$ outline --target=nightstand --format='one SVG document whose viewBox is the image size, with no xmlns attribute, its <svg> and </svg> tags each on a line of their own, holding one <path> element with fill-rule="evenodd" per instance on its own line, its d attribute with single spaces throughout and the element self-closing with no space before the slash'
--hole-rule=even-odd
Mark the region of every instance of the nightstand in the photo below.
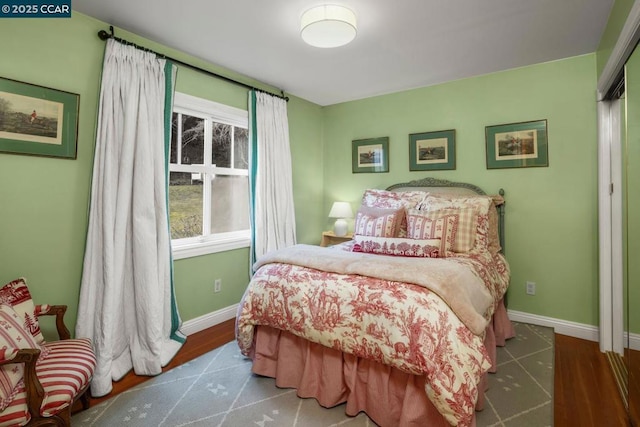
<svg viewBox="0 0 640 427">
<path fill-rule="evenodd" d="M 344 236 L 336 236 L 333 231 L 326 231 L 322 233 L 322 238 L 320 246 L 325 247 L 330 246 L 351 240 L 353 236 L 353 233 L 349 233 Z"/>
</svg>

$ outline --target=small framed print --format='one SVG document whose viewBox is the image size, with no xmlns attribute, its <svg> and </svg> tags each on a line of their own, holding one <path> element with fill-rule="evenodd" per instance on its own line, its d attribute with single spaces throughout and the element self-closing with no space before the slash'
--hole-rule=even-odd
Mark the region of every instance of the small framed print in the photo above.
<svg viewBox="0 0 640 427">
<path fill-rule="evenodd" d="M 452 170 L 456 168 L 455 159 L 455 130 L 446 130 L 431 132 L 409 134 L 409 161 L 410 171 L 443 170 Z"/>
<path fill-rule="evenodd" d="M 533 167 L 548 167 L 548 154 L 547 121 L 543 120 L 525 122 L 490 126 L 486 126 L 486 159 L 487 169 Z"/>
<path fill-rule="evenodd" d="M 352 141 L 352 173 L 374 173 L 389 172 L 389 137 L 380 137 L 378 138 L 364 139 Z"/>
<path fill-rule="evenodd" d="M 77 140 L 79 105 L 79 95 L 50 88 L 0 77 L 0 152 L 75 159 L 77 151 Z"/>
</svg>

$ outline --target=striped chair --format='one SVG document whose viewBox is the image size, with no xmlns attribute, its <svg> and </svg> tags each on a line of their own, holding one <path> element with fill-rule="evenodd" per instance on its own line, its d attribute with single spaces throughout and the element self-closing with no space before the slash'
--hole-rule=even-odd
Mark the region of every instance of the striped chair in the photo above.
<svg viewBox="0 0 640 427">
<path fill-rule="evenodd" d="M 79 399 L 84 409 L 90 407 L 87 393 L 96 365 L 96 359 L 89 339 L 71 339 L 63 320 L 67 307 L 63 305 L 32 305 L 35 319 L 44 316 L 55 316 L 55 322 L 60 341 L 45 342 L 43 338 L 41 342 L 31 341 L 30 331 L 34 335 L 40 334 L 39 325 L 30 324 L 26 335 L 10 336 L 7 331 L 18 330 L 23 326 L 19 307 L 14 311 L 7 307 L 12 303 L 3 297 L 2 291 L 7 285 L 0 290 L 0 339 L 5 340 L 4 348 L 0 350 L 0 368 L 10 367 L 2 371 L 14 375 L 24 372 L 22 378 L 0 402 L 5 407 L 0 413 L 0 426 L 46 425 L 59 426 L 70 426 L 71 409 L 75 401 Z M 9 284 L 21 292 L 25 292 L 26 284 L 22 278 Z M 3 374 L 0 378 L 0 387 L 6 386 L 7 376 Z M 25 341 L 33 343 L 35 348 L 26 348 Z M 17 343 L 6 348 L 6 342 L 13 340 Z M 23 366 L 23 371 L 9 366 Z M 11 312 L 13 316 L 7 316 L 6 312 Z"/>
</svg>

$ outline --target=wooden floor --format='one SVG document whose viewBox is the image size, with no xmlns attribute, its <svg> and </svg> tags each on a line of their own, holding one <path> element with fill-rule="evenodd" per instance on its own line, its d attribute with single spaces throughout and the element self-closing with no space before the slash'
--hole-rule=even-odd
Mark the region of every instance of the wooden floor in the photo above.
<svg viewBox="0 0 640 427">
<path fill-rule="evenodd" d="M 576 427 L 600 426 L 615 427 L 628 425 L 626 412 L 618 393 L 617 387 L 605 355 L 599 351 L 598 343 L 556 334 L 555 350 L 554 425 L 558 427 Z M 167 370 L 193 359 L 234 339 L 234 319 L 189 336 L 186 343 L 169 365 L 164 369 Z M 145 381 L 150 377 L 142 377 L 129 374 L 122 380 L 114 383 L 113 391 L 108 395 L 101 398 L 90 398 L 91 406 Z"/>
</svg>

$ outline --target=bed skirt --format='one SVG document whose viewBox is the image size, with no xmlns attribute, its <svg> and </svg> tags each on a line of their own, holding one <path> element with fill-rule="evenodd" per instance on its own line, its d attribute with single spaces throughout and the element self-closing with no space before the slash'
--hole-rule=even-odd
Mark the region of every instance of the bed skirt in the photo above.
<svg viewBox="0 0 640 427">
<path fill-rule="evenodd" d="M 425 394 L 425 377 L 409 374 L 374 361 L 359 358 L 306 340 L 287 332 L 264 326 L 257 326 L 255 336 L 255 345 L 252 354 L 254 374 L 275 378 L 277 386 L 283 388 L 296 388 L 298 397 L 305 398 L 314 397 L 323 407 L 332 407 L 346 402 L 346 414 L 352 416 L 364 411 L 374 422 L 383 427 L 388 426 L 449 426 Z M 496 371 L 496 345 L 503 346 L 515 333 L 504 306 L 501 301 L 487 330 L 485 344 L 492 361 L 491 373 Z M 484 404 L 484 393 L 480 394 L 476 408 L 482 411 Z M 486 390 L 487 378 L 485 373 L 482 379 L 481 390 Z"/>
</svg>

